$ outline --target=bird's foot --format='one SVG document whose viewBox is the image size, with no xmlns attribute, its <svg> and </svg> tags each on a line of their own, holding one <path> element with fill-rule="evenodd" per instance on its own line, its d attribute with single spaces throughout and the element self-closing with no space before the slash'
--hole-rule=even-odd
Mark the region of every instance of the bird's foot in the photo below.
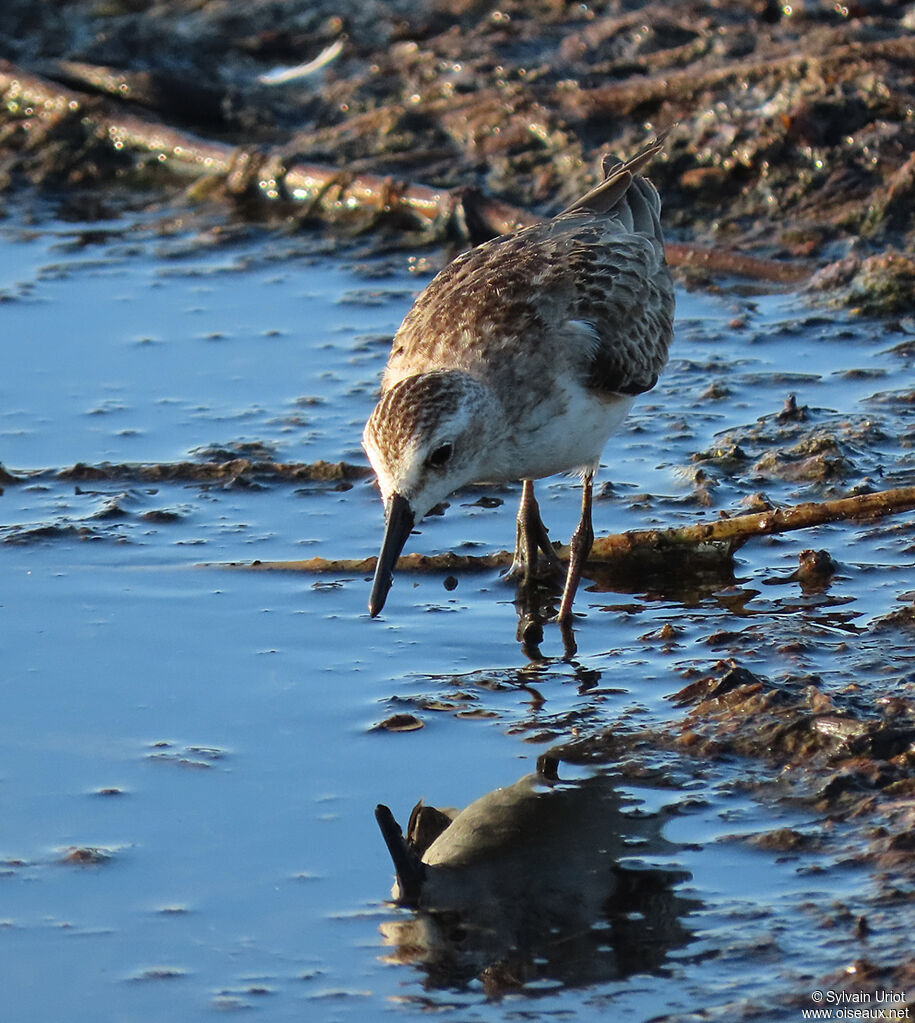
<svg viewBox="0 0 915 1023">
<path fill-rule="evenodd" d="M 531 480 L 524 480 L 521 501 L 516 522 L 516 537 L 512 563 L 503 577 L 507 580 L 519 582 L 525 586 L 531 586 L 536 582 L 548 582 L 557 581 L 561 584 L 565 571 L 549 537 L 549 533 L 542 521 Z"/>
<path fill-rule="evenodd" d="M 558 625 L 563 645 L 564 660 L 571 660 L 577 652 L 577 645 L 574 638 L 574 627 L 577 617 L 570 609 L 564 614 L 556 612 L 556 587 L 544 585 L 536 581 L 526 581 L 519 586 L 515 604 L 518 615 L 517 638 L 526 656 L 533 661 L 543 660 L 539 647 L 543 639 L 544 624 Z"/>
<path fill-rule="evenodd" d="M 525 560 L 519 557 L 516 550 L 512 563 L 509 568 L 502 574 L 501 578 L 505 581 L 523 583 L 527 578 L 527 565 Z"/>
<path fill-rule="evenodd" d="M 574 638 L 574 632 L 573 627 L 574 617 L 570 612 L 565 616 L 558 614 L 554 616 L 550 619 L 550 623 L 558 625 L 563 643 L 564 653 L 564 660 L 570 660 L 577 652 L 577 645 Z"/>
<path fill-rule="evenodd" d="M 516 637 L 526 657 L 533 662 L 539 662 L 544 660 L 540 647 L 544 634 L 544 624 L 558 624 L 563 646 L 563 660 L 570 661 L 576 654 L 578 649 L 574 637 L 573 620 L 572 616 L 562 619 L 555 615 L 551 616 L 541 613 L 545 609 L 541 607 L 531 607 L 518 604 L 519 617 Z"/>
<path fill-rule="evenodd" d="M 548 552 L 544 549 L 541 556 L 536 556 L 532 559 L 516 548 L 510 567 L 500 577 L 506 581 L 513 581 L 524 587 L 531 587 L 537 585 L 554 585 L 561 588 L 566 578 L 566 568 L 551 546 Z"/>
<path fill-rule="evenodd" d="M 516 637 L 525 656 L 532 662 L 541 662 L 544 658 L 539 648 L 543 638 L 543 629 L 542 620 L 537 616 L 522 615 L 519 619 Z"/>
</svg>

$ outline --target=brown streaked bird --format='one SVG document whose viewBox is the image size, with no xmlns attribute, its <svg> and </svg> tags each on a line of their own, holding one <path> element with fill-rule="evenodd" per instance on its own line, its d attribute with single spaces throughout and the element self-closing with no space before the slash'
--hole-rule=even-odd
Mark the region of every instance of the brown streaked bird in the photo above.
<svg viewBox="0 0 915 1023">
<path fill-rule="evenodd" d="M 583 490 L 581 520 L 570 542 L 570 560 L 557 620 L 568 625 L 577 587 L 593 542 L 591 506 L 593 476 L 608 438 L 622 423 L 636 396 L 653 388 L 666 362 L 673 327 L 674 293 L 664 254 L 658 192 L 639 172 L 662 149 L 663 133 L 627 162 L 605 158 L 603 181 L 551 221 L 496 238 L 465 253 L 442 270 L 419 295 L 395 336 L 381 385 L 381 396 L 366 425 L 362 443 L 376 473 L 385 508 L 385 531 L 368 605 L 372 618 L 382 610 L 392 583 L 393 569 L 415 523 L 450 493 L 470 483 L 522 480 L 514 560 L 508 576 L 529 579 L 537 573 L 538 548 L 553 568 L 559 564 L 534 498 L 533 480 L 564 472 L 581 474 Z"/>
</svg>

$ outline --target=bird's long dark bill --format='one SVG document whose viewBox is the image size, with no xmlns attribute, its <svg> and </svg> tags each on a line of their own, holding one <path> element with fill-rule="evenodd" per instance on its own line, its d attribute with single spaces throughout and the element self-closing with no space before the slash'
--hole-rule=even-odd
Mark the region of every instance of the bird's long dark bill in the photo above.
<svg viewBox="0 0 915 1023">
<path fill-rule="evenodd" d="M 403 549 L 414 524 L 414 514 L 407 499 L 396 493 L 387 501 L 385 508 L 385 532 L 376 568 L 369 605 L 370 617 L 376 617 L 383 608 L 393 580 L 393 569 Z"/>
</svg>

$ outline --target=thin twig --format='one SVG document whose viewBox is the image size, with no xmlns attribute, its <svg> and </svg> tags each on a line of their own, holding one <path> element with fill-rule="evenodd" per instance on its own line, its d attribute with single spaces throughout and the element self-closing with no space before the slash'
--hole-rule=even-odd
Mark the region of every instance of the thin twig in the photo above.
<svg viewBox="0 0 915 1023">
<path fill-rule="evenodd" d="M 915 509 L 915 487 L 902 487 L 849 498 L 809 503 L 723 518 L 716 521 L 660 530 L 637 530 L 596 538 L 589 561 L 594 564 L 620 564 L 632 556 L 649 554 L 661 558 L 674 552 L 716 550 L 720 557 L 728 558 L 750 538 L 808 528 L 832 522 L 855 520 L 870 520 Z M 458 555 L 452 552 L 435 555 L 410 554 L 399 558 L 396 568 L 401 572 L 479 571 L 506 567 L 511 564 L 512 554 L 506 550 L 483 555 Z M 230 567 L 270 571 L 293 571 L 320 574 L 345 574 L 368 575 L 374 571 L 376 558 L 328 560 L 317 557 L 298 561 L 256 561 L 252 563 L 233 563 Z M 556 552 L 563 561 L 568 561 L 569 547 L 557 545 Z"/>
</svg>

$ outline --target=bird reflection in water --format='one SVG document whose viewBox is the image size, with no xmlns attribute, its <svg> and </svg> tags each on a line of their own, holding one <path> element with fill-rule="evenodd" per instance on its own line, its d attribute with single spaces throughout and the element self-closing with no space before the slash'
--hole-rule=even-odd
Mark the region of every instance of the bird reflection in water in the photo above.
<svg viewBox="0 0 915 1023">
<path fill-rule="evenodd" d="M 383 940 L 392 950 L 386 959 L 418 966 L 425 974 L 426 988 L 459 988 L 479 979 L 490 998 L 527 988 L 531 995 L 559 986 L 580 987 L 660 970 L 670 952 L 687 944 L 692 937 L 681 919 L 699 904 L 676 893 L 675 886 L 689 878 L 684 872 L 646 864 L 647 859 L 670 856 L 677 848 L 661 836 L 664 813 L 646 813 L 619 791 L 620 778 L 598 773 L 577 781 L 559 781 L 548 760 L 546 768 L 483 796 L 459 812 L 416 804 L 405 837 L 388 807 L 379 804 L 375 814 L 397 871 L 393 901 L 415 911 L 381 925 Z"/>
</svg>

